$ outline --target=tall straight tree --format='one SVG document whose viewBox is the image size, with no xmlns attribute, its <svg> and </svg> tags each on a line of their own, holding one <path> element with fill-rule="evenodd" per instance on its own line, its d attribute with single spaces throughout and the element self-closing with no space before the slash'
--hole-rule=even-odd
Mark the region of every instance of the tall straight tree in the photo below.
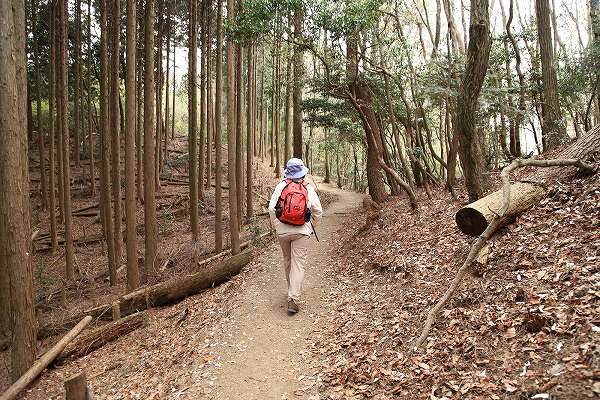
<svg viewBox="0 0 600 400">
<path fill-rule="evenodd" d="M 469 40 L 465 70 L 459 93 L 458 106 L 459 143 L 460 147 L 459 153 L 470 201 L 475 201 L 483 195 L 487 188 L 486 180 L 483 174 L 485 170 L 484 157 L 483 133 L 477 126 L 477 119 L 478 99 L 488 67 L 491 44 L 489 22 L 489 0 L 471 0 Z"/>
<path fill-rule="evenodd" d="M 35 360 L 36 354 L 36 325 L 33 302 L 33 279 L 30 238 L 30 215 L 27 147 L 27 106 L 25 18 L 24 2 L 20 0 L 8 0 L 0 2 L 0 91 L 0 158 L 0 236 L 0 280 L 8 281 L 10 304 L 0 304 L 3 310 L 10 309 L 10 326 L 12 331 L 11 348 L 11 377 L 14 382 L 29 369 Z M 0 299 L 6 299 L 5 293 Z"/>
<path fill-rule="evenodd" d="M 234 51 L 235 45 L 232 38 L 228 38 L 226 48 L 227 78 L 227 103 L 228 169 L 229 205 L 230 220 L 229 221 L 231 244 L 232 254 L 238 254 L 240 251 L 240 246 L 238 214 L 236 180 L 236 160 L 237 156 L 236 151 L 236 117 L 235 112 L 236 108 L 235 85 L 235 64 L 236 64 Z M 227 18 L 229 24 L 234 24 L 235 20 L 235 10 L 234 0 L 227 0 Z"/>
<path fill-rule="evenodd" d="M 170 65 L 171 49 L 171 37 L 173 26 L 170 13 L 171 8 L 170 1 L 166 7 L 166 57 L 165 86 L 165 104 L 164 111 L 165 113 L 164 118 L 163 141 L 163 149 L 162 153 L 165 160 L 168 158 L 168 149 L 170 117 L 170 113 L 169 109 L 170 105 L 170 92 L 169 88 L 170 80 L 170 71 L 171 63 Z"/>
<path fill-rule="evenodd" d="M 200 59 L 200 122 L 198 155 L 198 196 L 200 199 L 204 199 L 204 186 L 205 164 L 205 148 L 204 144 L 206 136 L 206 120 L 207 108 L 206 83 L 207 79 L 206 74 L 206 46 L 207 48 L 206 27 L 207 1 L 202 1 L 201 8 L 200 19 L 201 27 L 200 32 L 201 36 L 200 44 L 202 49 L 202 53 Z"/>
<path fill-rule="evenodd" d="M 56 194 L 55 190 L 56 182 L 56 120 L 55 116 L 56 108 L 56 73 L 55 69 L 56 65 L 56 7 L 50 4 L 49 9 L 50 18 L 49 47 L 48 84 L 49 109 L 48 113 L 49 145 L 49 208 L 51 249 L 52 253 L 55 253 L 58 247 L 57 232 L 56 203 Z"/>
<path fill-rule="evenodd" d="M 222 205 L 222 151 L 221 147 L 222 137 L 222 60 L 223 56 L 222 45 L 223 34 L 222 36 L 223 22 L 222 24 L 223 10 L 221 0 L 217 0 L 216 56 L 215 71 L 215 143 L 215 238 L 215 252 L 221 252 L 223 245 Z"/>
<path fill-rule="evenodd" d="M 137 259 L 136 209 L 135 170 L 136 166 L 135 157 L 136 113 L 136 27 L 137 17 L 135 0 L 127 0 L 126 51 L 126 75 L 125 79 L 126 99 L 125 164 L 126 185 L 125 190 L 126 234 L 126 246 L 127 287 L 130 292 L 140 286 L 140 280 Z"/>
<path fill-rule="evenodd" d="M 244 95 L 243 91 L 244 85 L 243 58 L 243 48 L 241 43 L 236 43 L 236 49 L 237 59 L 235 76 L 236 78 L 236 109 L 235 113 L 236 117 L 236 139 L 235 143 L 236 157 L 235 172 L 237 196 L 236 194 L 238 217 L 238 225 L 241 230 L 243 213 L 244 190 L 243 145 L 243 121 Z M 238 10 L 241 4 L 238 0 Z"/>
<path fill-rule="evenodd" d="M 59 18 L 60 22 L 59 27 L 60 45 L 58 49 L 60 54 L 59 61 L 58 87 L 60 88 L 59 114 L 59 118 L 61 122 L 61 137 L 62 151 L 63 169 L 62 173 L 64 214 L 66 259 L 65 268 L 65 276 L 68 281 L 74 279 L 74 252 L 72 236 L 72 222 L 71 201 L 70 178 L 70 157 L 69 134 L 68 90 L 68 66 L 67 61 L 68 55 L 67 36 L 68 13 L 67 0 L 59 0 L 60 9 Z"/>
<path fill-rule="evenodd" d="M 557 86 L 557 77 L 552 39 L 552 32 L 550 24 L 550 11 L 549 0 L 535 0 L 536 18 L 542 70 L 542 76 L 544 99 L 542 105 L 543 113 L 542 136 L 544 149 L 549 149 L 554 147 L 561 143 L 567 138 L 565 126 L 562 122 Z"/>
<path fill-rule="evenodd" d="M 273 83 L 275 96 L 273 114 L 274 121 L 273 124 L 274 128 L 273 129 L 275 153 L 275 167 L 274 171 L 277 178 L 279 178 L 281 174 L 281 168 L 280 135 L 281 131 L 280 116 L 281 92 L 281 34 L 278 24 L 275 29 L 276 33 L 275 60 L 275 71 Z"/>
<path fill-rule="evenodd" d="M 293 156 L 297 158 L 302 158 L 303 154 L 302 120 L 303 116 L 302 103 L 302 89 L 304 77 L 303 50 L 302 44 L 303 38 L 302 34 L 303 10 L 301 2 L 294 11 L 294 40 L 296 44 L 294 45 L 293 80 Z"/>
<path fill-rule="evenodd" d="M 248 68 L 247 105 L 247 121 L 246 144 L 247 148 L 246 159 L 246 219 L 249 222 L 253 216 L 253 206 L 252 202 L 253 196 L 252 163 L 253 165 L 254 120 L 254 106 L 253 102 L 254 98 L 254 84 L 253 80 L 254 72 L 254 59 L 253 44 L 249 42 L 247 49 Z"/>
<path fill-rule="evenodd" d="M 292 44 L 288 44 L 287 60 L 286 67 L 286 84 L 284 106 L 284 135 L 283 158 L 285 163 L 290 157 L 290 151 L 292 148 L 291 139 L 292 127 L 293 123 L 292 120 L 293 116 L 291 114 L 293 85 L 292 80 L 292 67 L 293 63 L 292 48 Z"/>
<path fill-rule="evenodd" d="M 114 231 L 112 213 L 110 183 L 110 149 L 109 126 L 109 90 L 108 77 L 109 73 L 108 60 L 108 35 L 109 37 L 107 14 L 107 0 L 100 0 L 100 27 L 101 31 L 100 40 L 100 134 L 101 159 L 100 182 L 100 210 L 107 249 L 109 276 L 110 285 L 113 286 L 117 284 L 117 263 L 114 245 L 115 243 L 113 233 Z"/>
<path fill-rule="evenodd" d="M 137 93 L 136 99 L 137 107 L 137 112 L 136 119 L 137 123 L 136 134 L 136 142 L 137 146 L 136 151 L 137 173 L 136 182 L 137 195 L 140 202 L 143 202 L 143 155 L 142 151 L 143 147 L 143 112 L 144 108 L 143 89 L 144 65 L 144 55 L 142 46 L 138 46 L 137 51 L 137 59 L 138 63 L 137 74 L 137 85 L 136 89 Z M 138 43 L 142 43 L 145 41 L 144 36 L 144 12 L 140 13 L 137 13 L 138 19 L 137 21 Z M 138 7 L 143 7 L 143 0 L 138 0 Z"/>
<path fill-rule="evenodd" d="M 158 232 L 156 214 L 155 183 L 155 156 L 154 152 L 155 146 L 155 123 L 154 119 L 155 115 L 155 109 L 154 57 L 154 0 L 146 0 L 145 7 L 145 69 L 144 92 L 144 210 L 145 232 L 145 270 L 148 275 L 156 275 L 156 267 Z"/>
<path fill-rule="evenodd" d="M 80 167 L 80 156 L 81 110 L 80 106 L 81 88 L 81 33 L 82 29 L 81 18 L 81 0 L 75 0 L 75 42 L 73 60 L 74 60 L 73 71 L 74 95 L 74 136 L 74 150 L 75 166 Z"/>
<path fill-rule="evenodd" d="M 189 95 L 188 102 L 188 137 L 189 159 L 190 211 L 190 220 L 193 244 L 198 242 L 198 180 L 197 176 L 198 172 L 197 163 L 197 110 L 198 106 L 197 97 L 197 42 L 198 30 L 197 17 L 198 13 L 197 8 L 197 0 L 189 0 L 189 17 L 188 38 L 189 50 L 188 91 Z"/>
<path fill-rule="evenodd" d="M 120 139 L 120 109 L 119 105 L 120 101 L 120 28 L 120 0 L 112 0 L 111 8 L 110 35 L 110 79 L 109 106 L 111 141 L 111 183 L 113 204 L 114 236 L 114 249 L 116 262 L 120 265 L 122 258 L 122 245 L 123 241 L 122 232 L 121 180 Z"/>
<path fill-rule="evenodd" d="M 161 141 L 162 139 L 162 92 L 163 70 L 162 62 L 163 58 L 162 53 L 163 47 L 164 25 L 164 16 L 165 0 L 158 0 L 157 5 L 157 19 L 156 23 L 157 27 L 156 32 L 156 57 L 155 86 L 155 114 L 156 112 L 155 121 L 155 181 L 156 189 L 160 190 L 160 173 L 162 170 L 163 165 Z"/>
<path fill-rule="evenodd" d="M 94 140 L 92 132 L 92 93 L 91 89 L 92 59 L 92 46 L 91 42 L 92 32 L 91 28 L 92 8 L 92 0 L 88 0 L 87 15 L 87 67 L 86 71 L 87 91 L 87 121 L 88 119 L 87 129 L 89 153 L 89 160 L 90 192 L 91 196 L 95 196 L 96 192 L 95 175 L 95 163 Z"/>
<path fill-rule="evenodd" d="M 205 188 L 210 189 L 212 182 L 212 152 L 214 132 L 214 115 L 213 106 L 212 83 L 212 16 L 212 1 L 207 5 L 206 28 L 206 62 L 206 101 L 207 105 L 206 124 L 206 179 Z"/>
<path fill-rule="evenodd" d="M 46 171 L 45 148 L 45 142 L 42 125 L 42 113 L 41 74 L 39 48 L 40 35 L 37 29 L 37 25 L 39 9 L 39 0 L 34 0 L 32 3 L 32 31 L 34 38 L 33 45 L 33 49 L 35 65 L 36 95 L 36 121 L 40 167 L 40 190 L 42 205 L 42 209 L 46 210 L 48 206 L 48 197 Z"/>
</svg>

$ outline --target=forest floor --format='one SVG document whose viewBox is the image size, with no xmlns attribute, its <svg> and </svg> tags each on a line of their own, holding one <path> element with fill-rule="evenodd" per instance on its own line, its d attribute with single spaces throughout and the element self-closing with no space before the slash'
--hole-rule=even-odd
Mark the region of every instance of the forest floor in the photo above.
<svg viewBox="0 0 600 400">
<path fill-rule="evenodd" d="M 397 399 L 583 399 L 600 397 L 600 174 L 589 177 L 574 176 L 550 183 L 549 195 L 492 238 L 488 263 L 469 274 L 437 320 L 422 351 L 410 354 L 409 349 L 422 327 L 427 312 L 444 291 L 464 259 L 472 239 L 458 231 L 453 215 L 467 201 L 463 191 L 457 200 L 441 189 L 434 191 L 432 200 L 419 191 L 420 213 L 411 213 L 405 198 L 392 198 L 367 226 L 360 195 L 316 182 L 327 212 L 319 232 L 320 242 L 313 241 L 300 313 L 289 317 L 285 309 L 286 293 L 279 246 L 272 237 L 255 249 L 255 259 L 231 280 L 172 306 L 148 310 L 151 323 L 81 358 L 51 368 L 27 391 L 26 400 L 59 399 L 63 397 L 62 381 L 83 368 L 98 399 L 290 399 L 320 400 Z M 180 253 L 164 273 L 185 273 L 186 216 L 177 219 L 181 229 L 165 233 L 165 254 Z M 266 165 L 259 184 L 267 192 L 275 181 Z M 73 294 L 73 301 L 93 302 L 88 293 Z M 496 171 L 490 176 L 498 187 Z M 119 295 L 115 289 L 106 296 Z"/>
</svg>

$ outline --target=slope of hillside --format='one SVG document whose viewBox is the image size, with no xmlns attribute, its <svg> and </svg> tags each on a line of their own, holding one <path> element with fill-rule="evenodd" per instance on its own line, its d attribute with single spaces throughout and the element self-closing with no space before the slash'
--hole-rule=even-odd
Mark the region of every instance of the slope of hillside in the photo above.
<svg viewBox="0 0 600 400">
<path fill-rule="evenodd" d="M 410 214 L 405 200 L 392 201 L 363 234 L 365 218 L 361 217 L 342 231 L 337 260 L 331 271 L 340 283 L 327 294 L 328 302 L 334 306 L 313 339 L 312 348 L 318 360 L 314 366 L 322 383 L 321 391 L 333 399 L 349 398 L 406 399 L 532 398 L 582 399 L 600 396 L 600 176 L 554 184 L 546 198 L 492 238 L 489 263 L 468 276 L 438 319 L 422 351 L 410 354 L 410 346 L 420 332 L 427 312 L 444 291 L 465 257 L 472 239 L 460 233 L 454 223 L 454 214 L 464 202 L 451 202 L 446 193 L 436 193 L 434 200 L 421 199 L 423 205 L 419 215 Z"/>
</svg>

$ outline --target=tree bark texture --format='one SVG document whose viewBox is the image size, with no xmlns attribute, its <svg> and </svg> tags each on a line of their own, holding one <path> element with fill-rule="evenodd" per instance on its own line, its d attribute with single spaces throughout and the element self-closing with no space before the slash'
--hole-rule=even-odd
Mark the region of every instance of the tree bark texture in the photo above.
<svg viewBox="0 0 600 400">
<path fill-rule="evenodd" d="M 36 354 L 36 324 L 33 303 L 33 275 L 31 257 L 29 187 L 27 148 L 28 144 L 27 131 L 27 93 L 25 55 L 25 17 L 24 2 L 19 0 L 0 2 L 0 52 L 0 133 L 0 193 L 0 279 L 4 282 L 1 289 L 5 290 L 7 285 L 9 290 L 0 297 L 0 307 L 9 312 L 9 327 L 12 333 L 11 348 L 11 377 L 14 382 L 33 364 Z"/>
<path fill-rule="evenodd" d="M 223 234 L 222 211 L 222 177 L 223 173 L 222 164 L 222 74 L 222 61 L 223 57 L 222 44 L 222 31 L 223 27 L 222 20 L 223 9 L 221 0 L 217 0 L 217 20 L 216 43 L 216 63 L 215 67 L 216 71 L 215 82 L 215 172 L 215 251 L 220 252 L 223 247 Z"/>
<path fill-rule="evenodd" d="M 63 352 L 57 357 L 56 361 L 59 365 L 70 358 L 80 358 L 102 347 L 139 328 L 147 326 L 149 322 L 149 317 L 147 313 L 143 311 L 125 317 L 85 332 L 67 346 Z"/>
<path fill-rule="evenodd" d="M 303 129 L 302 124 L 303 120 L 302 90 L 304 79 L 304 64 L 302 43 L 303 39 L 302 35 L 303 9 L 303 5 L 299 4 L 294 11 L 294 40 L 296 43 L 293 48 L 294 49 L 293 58 L 293 147 L 293 157 L 302 159 L 303 155 Z"/>
<path fill-rule="evenodd" d="M 365 130 L 367 147 L 367 178 L 369 189 L 369 193 L 374 201 L 381 203 L 385 201 L 388 195 L 385 190 L 385 185 L 380 170 L 380 166 L 377 152 L 377 148 L 382 148 L 381 137 L 377 120 L 377 116 L 373 107 L 373 100 L 369 89 L 366 83 L 361 79 L 358 71 L 357 38 L 358 34 L 354 33 L 347 37 L 347 71 L 348 89 L 352 97 L 357 100 L 354 105 L 358 113 L 364 114 L 363 122 L 363 126 Z"/>
<path fill-rule="evenodd" d="M 126 180 L 125 191 L 126 237 L 127 290 L 132 291 L 139 287 L 140 281 L 137 257 L 136 209 L 136 201 L 135 172 L 136 168 L 135 153 L 136 117 L 136 45 L 136 31 L 137 13 L 135 0 L 127 0 L 126 52 L 126 108 L 125 151 L 125 176 Z"/>
<path fill-rule="evenodd" d="M 234 50 L 235 46 L 232 40 L 228 39 L 226 47 L 227 79 L 227 110 L 228 162 L 229 208 L 229 221 L 231 244 L 233 250 L 233 254 L 238 254 L 240 251 L 239 226 L 239 217 L 237 203 L 237 198 L 236 161 L 237 157 L 236 148 L 236 117 L 235 112 L 236 108 L 235 73 L 235 55 Z M 227 0 L 227 18 L 229 23 L 233 23 L 235 20 L 234 0 Z"/>
<path fill-rule="evenodd" d="M 101 19 L 100 24 L 101 29 L 100 46 L 100 111 L 101 115 L 100 128 L 101 163 L 100 180 L 100 207 L 101 217 L 107 248 L 109 276 L 110 285 L 113 286 L 117 284 L 117 260 L 115 255 L 114 226 L 113 224 L 110 183 L 110 149 L 109 126 L 109 86 L 108 81 L 109 73 L 108 50 L 109 44 L 107 0 L 100 0 L 100 15 Z"/>
<path fill-rule="evenodd" d="M 144 209 L 145 235 L 145 271 L 147 275 L 155 275 L 156 271 L 158 232 L 156 214 L 156 207 L 155 190 L 156 186 L 155 177 L 155 145 L 155 109 L 154 58 L 154 0 L 146 0 L 145 7 L 145 69 L 144 92 Z"/>
<path fill-rule="evenodd" d="M 464 177 L 470 200 L 474 201 L 481 197 L 487 188 L 486 180 L 483 174 L 485 169 L 483 133 L 477 126 L 478 99 L 488 67 L 491 44 L 489 22 L 489 0 L 473 0 L 471 6 L 471 19 L 469 31 L 469 43 L 465 71 L 460 88 L 458 104 L 459 151 Z"/>
<path fill-rule="evenodd" d="M 543 110 L 542 136 L 544 149 L 550 149 L 562 143 L 567 139 L 565 126 L 562 121 L 558 96 L 557 85 L 557 76 L 552 39 L 552 33 L 550 23 L 550 11 L 549 0 L 535 0 L 536 18 L 542 70 L 542 76 L 544 99 L 542 104 Z"/>
<path fill-rule="evenodd" d="M 117 264 L 121 264 L 122 256 L 122 245 L 123 241 L 121 224 L 122 219 L 121 192 L 121 168 L 120 124 L 121 114 L 119 105 L 120 97 L 120 77 L 119 73 L 120 59 L 120 23 L 121 19 L 120 10 L 120 0 L 113 0 L 111 6 L 111 20 L 109 24 L 110 28 L 110 79 L 109 102 L 109 112 L 111 143 L 111 181 L 113 208 L 114 231 L 113 231 L 115 259 Z"/>
<path fill-rule="evenodd" d="M 197 40 L 198 32 L 197 17 L 198 13 L 196 0 L 189 0 L 189 8 L 190 12 L 189 19 L 188 35 L 189 45 L 189 64 L 188 83 L 189 81 L 188 93 L 189 97 L 188 102 L 188 138 L 190 201 L 190 221 L 193 243 L 197 242 L 198 238 L 198 193 L 197 142 L 197 128 L 198 120 L 197 111 L 198 107 L 197 94 Z"/>
</svg>

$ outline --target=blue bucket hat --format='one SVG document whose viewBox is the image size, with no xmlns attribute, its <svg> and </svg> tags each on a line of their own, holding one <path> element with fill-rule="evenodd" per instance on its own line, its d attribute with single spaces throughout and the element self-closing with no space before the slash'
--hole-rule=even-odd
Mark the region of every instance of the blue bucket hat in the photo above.
<svg viewBox="0 0 600 400">
<path fill-rule="evenodd" d="M 291 179 L 298 179 L 304 177 L 308 173 L 309 169 L 305 167 L 305 166 L 302 160 L 297 158 L 291 158 L 287 163 L 286 169 L 284 171 L 284 177 Z"/>
</svg>

